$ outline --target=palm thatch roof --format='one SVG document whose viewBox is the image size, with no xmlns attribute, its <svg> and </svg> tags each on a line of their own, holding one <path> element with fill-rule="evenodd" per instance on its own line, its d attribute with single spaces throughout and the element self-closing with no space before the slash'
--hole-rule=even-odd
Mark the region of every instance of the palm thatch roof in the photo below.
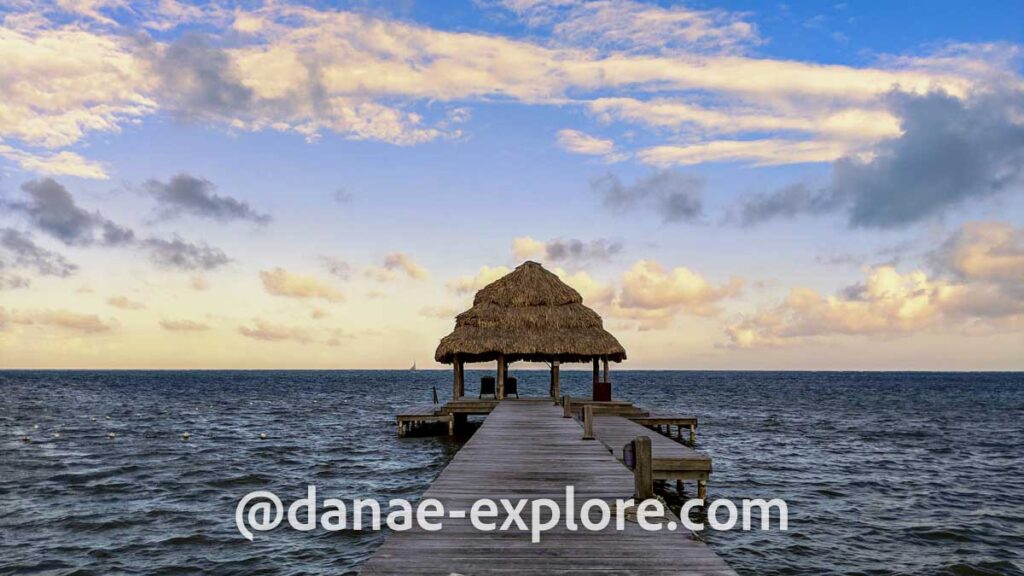
<svg viewBox="0 0 1024 576">
<path fill-rule="evenodd" d="M 461 361 L 476 362 L 495 360 L 501 352 L 507 360 L 578 362 L 605 356 L 612 361 L 619 362 L 626 359 L 626 352 L 616 338 L 603 329 L 601 316 L 583 304 L 581 295 L 538 263 L 527 260 L 512 272 L 481 289 L 475 296 L 473 307 L 457 316 L 455 330 L 441 340 L 434 359 L 442 363 L 453 363 L 456 353 Z"/>
</svg>

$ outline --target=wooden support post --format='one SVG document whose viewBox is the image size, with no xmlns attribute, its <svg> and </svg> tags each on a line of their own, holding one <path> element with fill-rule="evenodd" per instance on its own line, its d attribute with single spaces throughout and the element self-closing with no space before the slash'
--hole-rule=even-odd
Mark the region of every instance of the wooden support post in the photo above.
<svg viewBox="0 0 1024 576">
<path fill-rule="evenodd" d="M 635 492 L 634 497 L 638 502 L 654 497 L 653 484 L 652 455 L 651 442 L 650 438 L 646 436 L 639 436 L 634 441 L 635 459 L 634 478 Z"/>
<path fill-rule="evenodd" d="M 707 480 L 698 480 L 698 491 L 697 495 L 700 500 L 705 500 L 707 496 Z"/>
<path fill-rule="evenodd" d="M 598 357 L 594 357 L 592 362 L 593 364 L 593 383 L 595 384 L 599 382 L 599 361 Z"/>
<path fill-rule="evenodd" d="M 696 437 L 696 425 L 691 423 L 690 428 L 689 441 L 690 447 L 695 447 Z"/>
<path fill-rule="evenodd" d="M 602 358 L 603 368 L 603 374 L 604 382 L 610 382 L 609 363 L 607 356 Z"/>
<path fill-rule="evenodd" d="M 676 488 L 677 492 L 681 497 L 684 493 L 684 484 L 683 480 L 677 480 L 676 483 Z"/>
<path fill-rule="evenodd" d="M 583 428 L 584 430 L 582 440 L 594 440 L 593 431 L 593 405 L 588 404 L 583 407 Z"/>
<path fill-rule="evenodd" d="M 497 398 L 500 400 L 505 398 L 505 384 L 507 368 L 504 355 L 503 353 L 499 353 L 497 361 Z"/>
<path fill-rule="evenodd" d="M 556 405 L 561 397 L 560 390 L 560 368 L 558 360 L 552 362 L 551 369 L 551 393 Z"/>
<path fill-rule="evenodd" d="M 562 397 L 563 411 L 563 418 L 570 418 L 572 415 L 571 402 L 571 398 L 568 394 Z"/>
<path fill-rule="evenodd" d="M 550 377 L 549 384 L 549 397 L 555 399 L 557 404 L 557 397 L 554 392 L 554 369 L 553 363 L 549 365 L 549 373 Z"/>
<path fill-rule="evenodd" d="M 459 382 L 460 378 L 459 371 L 460 365 L 458 359 L 458 355 L 456 354 L 453 361 L 453 376 L 452 399 L 456 400 L 460 397 Z"/>
<path fill-rule="evenodd" d="M 398 433 L 399 437 L 401 437 L 405 436 L 405 424 L 400 419 L 398 422 Z"/>
<path fill-rule="evenodd" d="M 456 363 L 458 370 L 457 374 L 458 382 L 458 398 L 464 397 L 465 393 L 464 360 L 458 359 Z"/>
<path fill-rule="evenodd" d="M 450 414 L 448 418 L 448 436 L 455 436 L 455 422 L 454 415 Z"/>
</svg>

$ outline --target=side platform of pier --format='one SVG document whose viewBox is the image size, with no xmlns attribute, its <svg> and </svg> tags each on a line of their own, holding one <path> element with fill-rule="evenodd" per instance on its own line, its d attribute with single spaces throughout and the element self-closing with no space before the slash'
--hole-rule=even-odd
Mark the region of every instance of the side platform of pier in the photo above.
<svg viewBox="0 0 1024 576">
<path fill-rule="evenodd" d="M 649 532 L 628 521 L 624 530 L 616 530 L 614 521 L 601 531 L 569 530 L 564 521 L 542 535 L 539 543 L 531 543 L 531 533 L 517 530 L 483 532 L 473 527 L 468 517 L 450 517 L 453 510 L 469 511 L 475 501 L 483 498 L 512 500 L 550 498 L 564 507 L 566 485 L 574 487 L 576 506 L 594 497 L 605 501 L 614 512 L 616 500 L 631 498 L 634 492 L 634 477 L 600 441 L 582 439 L 582 429 L 575 419 L 563 417 L 563 410 L 548 399 L 496 401 L 480 427 L 422 496 L 441 500 L 446 512 L 442 530 L 432 532 L 415 527 L 407 531 L 392 532 L 363 567 L 362 575 L 399 575 L 562 574 L 663 575 L 735 575 L 734 571 L 712 550 L 683 529 Z M 531 521 L 529 506 L 521 516 L 528 525 Z M 500 524 L 504 514 L 495 519 Z"/>
</svg>

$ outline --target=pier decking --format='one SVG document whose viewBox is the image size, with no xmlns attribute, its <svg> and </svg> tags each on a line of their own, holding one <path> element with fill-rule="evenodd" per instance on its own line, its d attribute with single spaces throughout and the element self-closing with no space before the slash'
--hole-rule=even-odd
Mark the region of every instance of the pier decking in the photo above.
<svg viewBox="0 0 1024 576">
<path fill-rule="evenodd" d="M 691 448 L 695 446 L 696 440 L 697 418 L 694 416 L 690 416 L 666 413 L 650 413 L 650 414 L 635 416 L 627 416 L 630 420 L 649 428 L 656 430 L 660 433 L 670 438 L 675 437 L 678 441 L 683 442 L 683 430 L 688 428 L 689 434 L 689 438 L 688 443 Z M 676 427 L 675 435 L 673 436 L 672 426 Z"/>
<path fill-rule="evenodd" d="M 647 434 L 651 439 L 653 477 L 657 480 L 675 480 L 679 482 L 686 480 L 697 481 L 698 497 L 704 498 L 706 487 L 712 468 L 712 461 L 708 455 L 689 448 L 661 434 L 650 434 L 647 428 L 624 417 L 613 415 L 594 415 L 593 435 L 606 446 L 619 461 L 623 460 L 623 446 L 638 436 Z"/>
<path fill-rule="evenodd" d="M 442 531 L 428 532 L 417 528 L 391 534 L 361 570 L 366 575 L 404 574 L 460 575 L 503 574 L 728 575 L 736 573 L 708 547 L 684 530 L 649 532 L 628 521 L 624 531 L 615 530 L 614 520 L 604 531 L 568 530 L 564 521 L 542 535 L 540 543 L 531 543 L 529 533 L 516 530 L 485 532 L 474 529 L 468 518 L 446 518 Z M 505 400 L 495 404 L 486 420 L 422 496 L 439 499 L 447 511 L 470 509 L 474 501 L 483 498 L 535 499 L 549 497 L 562 505 L 567 484 L 575 488 L 577 507 L 589 498 L 606 500 L 614 512 L 615 500 L 630 498 L 634 490 L 633 474 L 619 463 L 600 442 L 582 440 L 581 427 L 574 419 L 562 418 L 562 410 L 548 399 L 538 400 Z M 521 516 L 530 523 L 529 506 Z"/>
<path fill-rule="evenodd" d="M 439 422 L 444 422 L 448 424 L 450 433 L 454 433 L 454 419 L 450 413 L 445 413 L 441 405 L 430 403 L 426 403 L 409 407 L 404 409 L 396 415 L 396 419 L 399 435 L 404 436 L 414 428 L 421 425 Z"/>
</svg>

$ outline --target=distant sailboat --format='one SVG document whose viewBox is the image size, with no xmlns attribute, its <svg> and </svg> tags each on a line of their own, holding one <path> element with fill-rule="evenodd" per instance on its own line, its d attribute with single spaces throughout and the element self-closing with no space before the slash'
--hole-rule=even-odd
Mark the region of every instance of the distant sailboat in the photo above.
<svg viewBox="0 0 1024 576">
<path fill-rule="evenodd" d="M 412 365 L 409 370 L 412 371 L 416 371 L 417 369 L 416 362 L 415 359 Z"/>
</svg>

